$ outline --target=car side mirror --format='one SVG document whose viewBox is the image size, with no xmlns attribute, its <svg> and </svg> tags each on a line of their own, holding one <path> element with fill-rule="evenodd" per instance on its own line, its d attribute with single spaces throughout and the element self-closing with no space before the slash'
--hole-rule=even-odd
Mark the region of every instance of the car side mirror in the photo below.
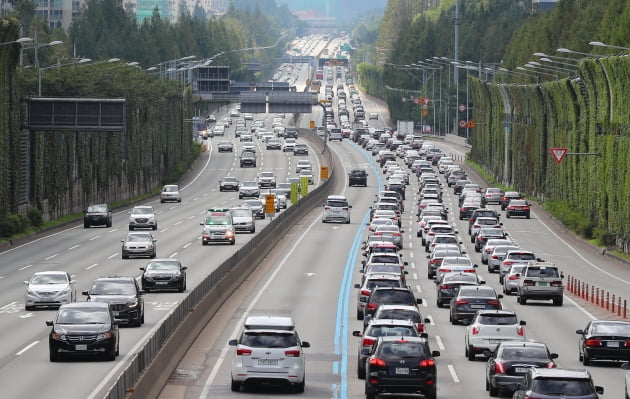
<svg viewBox="0 0 630 399">
<path fill-rule="evenodd" d="M 600 386 L 595 386 L 595 390 L 597 394 L 603 394 L 604 392 L 604 388 Z"/>
<path fill-rule="evenodd" d="M 430 257 L 430 255 L 427 255 L 426 258 L 429 259 Z"/>
<path fill-rule="evenodd" d="M 551 359 L 556 359 L 560 356 L 556 353 L 551 353 L 550 356 Z"/>
<path fill-rule="evenodd" d="M 359 284 L 355 284 L 354 287 L 355 288 L 359 289 L 360 287 L 361 289 L 361 285 Z"/>
<path fill-rule="evenodd" d="M 361 350 L 361 355 L 370 355 L 371 353 L 371 352 L 370 348 L 365 348 Z"/>
<path fill-rule="evenodd" d="M 503 294 L 499 294 L 496 296 L 500 299 L 504 297 Z"/>
<path fill-rule="evenodd" d="M 423 300 L 421 298 L 417 298 L 419 299 L 416 299 L 416 303 L 418 304 L 422 304 Z"/>
<path fill-rule="evenodd" d="M 362 332 L 358 330 L 356 330 L 352 332 L 352 335 L 356 337 L 362 337 Z"/>
<path fill-rule="evenodd" d="M 488 350 L 484 350 L 482 354 L 483 354 L 483 356 L 490 358 L 494 357 L 492 352 Z"/>
<path fill-rule="evenodd" d="M 29 282 L 28 281 L 24 281 L 22 282 L 26 285 L 29 285 Z"/>
<path fill-rule="evenodd" d="M 486 281 L 484 280 L 482 280 L 478 283 L 481 285 L 485 285 L 486 283 Z"/>
<path fill-rule="evenodd" d="M 82 295 L 87 296 L 89 296 L 89 291 L 82 291 Z"/>
<path fill-rule="evenodd" d="M 409 263 L 405 261 L 404 263 L 403 261 L 403 265 L 405 266 L 408 266 Z"/>
<path fill-rule="evenodd" d="M 347 206 L 350 208 L 352 208 L 352 205 Z"/>
<path fill-rule="evenodd" d="M 233 340 L 229 340 L 228 343 L 229 346 L 236 346 L 238 342 L 237 341 L 236 339 L 231 339 Z"/>
<path fill-rule="evenodd" d="M 124 240 L 119 240 L 124 243 L 126 241 Z"/>
<path fill-rule="evenodd" d="M 46 320 L 45 323 L 47 326 L 53 326 L 54 324 L 53 325 L 53 320 Z"/>
<path fill-rule="evenodd" d="M 432 357 L 439 357 L 440 355 L 440 351 L 432 351 L 431 353 Z"/>
<path fill-rule="evenodd" d="M 576 329 L 576 334 L 583 335 L 585 334 L 584 330 L 578 329 L 577 331 Z"/>
<path fill-rule="evenodd" d="M 473 268 L 478 268 L 479 267 L 478 264 L 473 264 Z"/>
<path fill-rule="evenodd" d="M 302 341 L 301 343 L 301 347 L 304 348 L 310 348 L 310 343 L 307 341 Z"/>
<path fill-rule="evenodd" d="M 203 226 L 205 224 L 202 222 L 199 224 Z"/>
<path fill-rule="evenodd" d="M 181 270 L 184 271 L 188 269 L 188 267 L 182 267 Z"/>
<path fill-rule="evenodd" d="M 520 326 L 525 326 L 527 324 L 526 321 L 522 320 L 520 320 L 519 323 Z"/>
</svg>

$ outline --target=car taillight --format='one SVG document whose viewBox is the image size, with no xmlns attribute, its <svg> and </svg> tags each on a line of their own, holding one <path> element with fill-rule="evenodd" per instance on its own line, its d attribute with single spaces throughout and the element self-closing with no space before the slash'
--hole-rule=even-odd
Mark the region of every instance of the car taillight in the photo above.
<svg viewBox="0 0 630 399">
<path fill-rule="evenodd" d="M 240 356 L 247 356 L 251 355 L 252 351 L 251 349 L 238 348 L 236 354 Z"/>
<path fill-rule="evenodd" d="M 465 273 L 476 273 L 476 270 L 474 269 L 466 269 L 462 271 Z"/>
<path fill-rule="evenodd" d="M 548 364 L 547 362 L 546 368 L 555 368 L 556 366 L 557 365 L 553 362 L 549 362 Z"/>
<path fill-rule="evenodd" d="M 441 284 L 443 285 L 440 285 L 440 289 L 449 289 L 453 288 L 453 286 L 445 284 Z"/>
<path fill-rule="evenodd" d="M 433 367 L 435 366 L 435 361 L 432 359 L 424 359 L 419 362 L 419 366 L 420 368 Z"/>
<path fill-rule="evenodd" d="M 327 211 L 330 210 L 330 207 L 326 206 L 324 209 Z"/>
<path fill-rule="evenodd" d="M 469 304 L 469 301 L 467 300 L 460 300 L 462 299 L 458 300 L 457 299 L 456 304 L 457 306 L 462 305 Z"/>
<path fill-rule="evenodd" d="M 372 310 L 376 309 L 378 305 L 375 303 L 374 303 L 371 302 L 366 305 L 367 309 L 372 309 Z"/>
<path fill-rule="evenodd" d="M 371 292 L 370 290 L 361 290 L 360 293 L 360 295 L 365 296 L 369 296 Z"/>
<path fill-rule="evenodd" d="M 524 280 L 523 283 L 523 285 L 530 286 L 535 286 L 535 282 L 532 280 Z"/>
<path fill-rule="evenodd" d="M 492 258 L 494 259 L 498 259 L 500 258 L 496 255 L 492 255 Z"/>
<path fill-rule="evenodd" d="M 349 208 L 345 207 L 343 208 L 342 209 L 342 210 L 347 211 L 348 211 Z"/>
<path fill-rule="evenodd" d="M 367 346 L 371 346 L 375 343 L 375 339 L 371 338 L 364 338 L 362 342 L 362 344 L 364 347 Z"/>
<path fill-rule="evenodd" d="M 428 236 L 433 236 L 436 234 L 432 232 L 430 232 L 429 231 Z"/>
<path fill-rule="evenodd" d="M 531 209 L 527 206 L 525 206 L 521 208 L 523 209 L 521 210 L 527 210 Z"/>
<path fill-rule="evenodd" d="M 556 281 L 552 281 L 550 284 L 550 286 L 559 287 L 563 286 L 562 285 L 562 281 L 560 280 Z"/>
<path fill-rule="evenodd" d="M 511 261 L 505 260 L 502 262 L 504 266 L 509 266 L 513 264 L 513 262 Z"/>
<path fill-rule="evenodd" d="M 630 340 L 626 340 L 625 343 L 625 347 L 630 347 Z"/>
<path fill-rule="evenodd" d="M 471 329 L 471 333 L 474 335 L 477 335 L 479 332 L 480 331 L 478 327 L 477 326 L 473 326 Z"/>
<path fill-rule="evenodd" d="M 417 323 L 417 329 L 419 333 L 421 333 L 425 332 L 425 327 L 423 323 Z"/>
<path fill-rule="evenodd" d="M 285 356 L 288 357 L 300 357 L 301 353 L 301 351 L 299 350 L 286 350 L 285 352 Z"/>
<path fill-rule="evenodd" d="M 495 306 L 499 306 L 500 305 L 500 301 L 498 300 L 488 300 L 486 303 L 489 305 Z"/>
<path fill-rule="evenodd" d="M 447 273 L 451 272 L 451 269 L 444 268 L 440 268 L 439 271 L 441 273 Z"/>
<path fill-rule="evenodd" d="M 507 209 L 509 210 L 513 210 L 516 208 L 513 206 L 508 206 Z"/>
<path fill-rule="evenodd" d="M 430 262 L 432 264 L 436 264 L 437 262 L 437 260 L 435 259 L 431 259 Z"/>
<path fill-rule="evenodd" d="M 493 249 L 491 248 L 487 248 L 486 247 L 485 252 L 488 253 L 492 252 Z"/>
<path fill-rule="evenodd" d="M 504 362 L 496 361 L 495 364 L 495 373 L 498 374 L 505 374 L 505 367 L 503 363 Z"/>
<path fill-rule="evenodd" d="M 466 208 L 464 207 L 463 206 L 460 210 L 460 211 L 465 212 L 466 212 Z"/>
<path fill-rule="evenodd" d="M 370 358 L 369 362 L 370 366 L 377 367 L 386 367 L 387 365 L 387 363 L 385 361 L 385 360 L 378 358 Z"/>
<path fill-rule="evenodd" d="M 473 228 L 480 228 L 480 225 L 475 224 L 474 226 L 473 224 Z"/>
<path fill-rule="evenodd" d="M 516 275 L 510 275 L 508 278 L 508 280 L 517 280 L 520 278 Z"/>
<path fill-rule="evenodd" d="M 393 236 L 401 236 L 401 233 L 394 233 Z"/>
<path fill-rule="evenodd" d="M 602 341 L 598 339 L 589 339 L 585 341 L 585 345 L 587 346 L 594 347 L 602 346 Z"/>
<path fill-rule="evenodd" d="M 524 327 L 522 326 L 518 326 L 517 329 L 517 335 L 522 336 L 524 336 Z"/>
<path fill-rule="evenodd" d="M 482 242 L 483 241 L 483 237 L 479 236 L 477 237 L 477 241 Z"/>
</svg>

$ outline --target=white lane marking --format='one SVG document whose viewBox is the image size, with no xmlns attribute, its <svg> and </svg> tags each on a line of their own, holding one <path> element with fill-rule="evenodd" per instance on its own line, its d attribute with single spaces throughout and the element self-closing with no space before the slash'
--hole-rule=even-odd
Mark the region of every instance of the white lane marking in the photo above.
<svg viewBox="0 0 630 399">
<path fill-rule="evenodd" d="M 459 383 L 460 381 L 456 372 L 455 371 L 454 366 L 449 364 L 448 367 L 449 372 L 454 383 Z"/>
<path fill-rule="evenodd" d="M 179 252 L 176 252 L 172 253 L 169 257 L 169 258 L 173 258 L 177 256 Z"/>
<path fill-rule="evenodd" d="M 0 280 L 1 279 L 5 278 L 5 276 L 0 276 Z"/>
<path fill-rule="evenodd" d="M 87 269 L 84 270 L 89 270 L 99 265 L 96 263 L 93 264 L 85 268 Z"/>
<path fill-rule="evenodd" d="M 416 290 L 419 292 L 417 293 L 422 293 L 422 291 L 420 285 L 416 285 Z"/>
<path fill-rule="evenodd" d="M 115 253 L 113 254 L 108 257 L 107 258 L 107 259 L 111 259 L 118 256 L 119 254 L 117 253 Z"/>
<path fill-rule="evenodd" d="M 21 271 L 31 267 L 34 265 L 30 264 L 25 266 L 24 266 L 18 269 L 19 270 Z"/>
<path fill-rule="evenodd" d="M 197 197 L 192 200 L 192 201 L 196 201 L 200 198 Z"/>
<path fill-rule="evenodd" d="M 23 349 L 16 353 L 16 356 L 20 356 L 21 355 L 32 347 L 39 343 L 41 341 L 35 341 L 25 347 Z"/>
<path fill-rule="evenodd" d="M 89 239 L 89 241 L 95 240 L 100 238 L 102 236 L 98 235 L 96 236 L 95 236 Z"/>
<path fill-rule="evenodd" d="M 416 268 L 415 262 L 412 262 L 411 264 L 411 268 L 414 269 Z"/>
<path fill-rule="evenodd" d="M 186 244 L 182 247 L 185 249 L 192 245 L 192 243 L 191 244 L 190 242 Z"/>
<path fill-rule="evenodd" d="M 174 226 L 176 226 L 182 223 L 183 223 L 183 221 L 179 221 L 175 223 L 174 222 Z"/>
<path fill-rule="evenodd" d="M 413 279 L 416 280 L 418 279 L 418 277 L 416 273 L 413 273 Z"/>
<path fill-rule="evenodd" d="M 44 260 L 49 260 L 55 258 L 57 255 L 58 257 L 58 254 L 54 254 L 48 257 L 44 258 Z"/>
<path fill-rule="evenodd" d="M 14 302 L 12 302 L 2 307 L 0 307 L 0 310 L 3 310 L 11 307 L 17 303 L 15 300 Z"/>
<path fill-rule="evenodd" d="M 442 340 L 440 336 L 436 335 L 435 338 L 438 346 L 441 351 L 445 350 L 445 347 Z"/>
<path fill-rule="evenodd" d="M 34 317 L 35 315 L 36 314 L 30 312 L 23 315 L 18 316 L 22 319 L 31 318 L 29 317 Z"/>
<path fill-rule="evenodd" d="M 75 245 L 69 248 L 68 250 L 70 251 L 79 247 L 80 245 L 78 244 L 76 245 Z"/>
<path fill-rule="evenodd" d="M 191 215 L 193 216 L 190 216 L 186 219 L 189 220 L 194 218 L 197 216 Z M 200 212 L 205 214 L 206 211 L 205 211 Z"/>
<path fill-rule="evenodd" d="M 114 228 L 108 231 L 110 233 L 115 232 L 119 230 L 118 228 Z"/>
<path fill-rule="evenodd" d="M 428 307 L 428 302 L 427 300 L 423 298 L 422 300 L 422 304 L 424 307 Z"/>
<path fill-rule="evenodd" d="M 291 248 L 275 269 L 250 303 L 238 322 L 237 322 L 233 331 L 229 336 L 237 336 L 246 318 L 265 292 L 269 286 L 280 272 L 285 264 L 293 254 L 297 247 L 301 245 L 303 240 L 315 225 L 319 223 L 319 218 L 314 218 L 313 222 L 310 225 L 295 242 Z M 224 346 L 217 359 L 211 372 L 206 380 L 202 391 L 199 396 L 200 399 L 204 399 L 208 397 L 210 390 L 227 354 L 227 353 L 231 348 L 228 346 Z"/>
<path fill-rule="evenodd" d="M 597 318 L 589 312 L 579 304 L 566 295 L 564 295 L 565 298 L 573 304 L 588 317 L 592 320 L 596 320 Z"/>
<path fill-rule="evenodd" d="M 168 229 L 168 227 L 160 230 L 161 233 L 167 231 Z"/>
<path fill-rule="evenodd" d="M 414 256 L 414 252 L 410 252 L 409 256 L 411 257 L 409 258 L 413 258 Z M 411 247 L 411 244 L 410 245 Z"/>
</svg>

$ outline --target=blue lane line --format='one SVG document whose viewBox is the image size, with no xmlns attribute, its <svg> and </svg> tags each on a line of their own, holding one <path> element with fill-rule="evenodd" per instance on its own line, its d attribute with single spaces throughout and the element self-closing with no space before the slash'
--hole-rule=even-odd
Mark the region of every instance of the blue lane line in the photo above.
<svg viewBox="0 0 630 399">
<path fill-rule="evenodd" d="M 359 251 L 363 233 L 363 229 L 358 229 L 354 239 L 345 265 L 343 278 L 341 283 L 337 307 L 337 313 L 334 340 L 334 353 L 341 356 L 340 380 L 340 387 L 333 383 L 332 398 L 337 399 L 347 399 L 348 384 L 347 377 L 348 355 L 349 315 L 349 307 L 352 283 L 352 275 L 354 267 Z M 359 149 L 361 153 L 368 161 L 377 180 L 377 184 L 379 191 L 383 188 L 382 179 L 378 167 L 372 158 L 360 147 L 355 143 L 352 144 Z M 369 218 L 369 210 L 364 215 L 361 221 L 361 225 L 365 225 Z M 335 374 L 338 366 L 334 363 L 333 368 Z M 337 389 L 339 389 L 339 395 L 337 395 Z"/>
</svg>

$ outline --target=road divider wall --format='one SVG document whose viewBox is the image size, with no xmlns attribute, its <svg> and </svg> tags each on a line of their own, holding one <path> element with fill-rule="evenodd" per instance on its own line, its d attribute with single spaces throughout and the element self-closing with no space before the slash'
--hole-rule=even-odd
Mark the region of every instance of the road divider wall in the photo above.
<svg viewBox="0 0 630 399">
<path fill-rule="evenodd" d="M 329 167 L 330 173 L 329 178 L 306 196 L 279 214 L 263 229 L 211 273 L 196 287 L 161 321 L 143 347 L 134 354 L 122 373 L 112 378 L 96 396 L 109 399 L 157 397 L 170 376 L 197 337 L 225 301 L 243 282 L 274 247 L 276 243 L 303 217 L 325 202 L 326 197 L 335 190 L 335 182 L 339 179 L 344 180 L 343 168 L 322 139 L 309 129 L 300 129 L 299 137 L 308 143 L 320 158 L 321 164 Z"/>
</svg>

